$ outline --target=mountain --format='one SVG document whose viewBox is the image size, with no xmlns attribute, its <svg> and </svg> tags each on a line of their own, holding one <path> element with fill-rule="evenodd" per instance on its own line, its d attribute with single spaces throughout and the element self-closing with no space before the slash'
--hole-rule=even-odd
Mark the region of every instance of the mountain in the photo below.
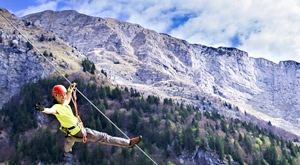
<svg viewBox="0 0 300 165">
<path fill-rule="evenodd" d="M 194 44 L 144 28 L 138 25 L 112 19 L 87 16 L 74 11 L 63 11 L 59 12 L 47 11 L 18 18 L 4 9 L 0 9 L 0 61 L 1 106 L 0 117 L 0 162 L 16 164 L 49 163 L 62 163 L 61 153 L 62 137 L 57 130 L 58 124 L 53 118 L 37 113 L 32 106 L 37 99 L 48 105 L 51 98 L 48 92 L 55 83 L 66 83 L 64 79 L 48 78 L 57 74 L 80 79 L 76 81 L 86 85 L 82 88 L 89 96 L 94 95 L 93 101 L 128 134 L 142 133 L 146 138 L 141 144 L 160 164 L 176 162 L 178 164 L 244 164 L 264 164 L 279 161 L 283 164 L 297 164 L 300 149 L 287 139 L 299 140 L 291 132 L 297 134 L 295 121 L 289 119 L 288 113 L 282 110 L 290 104 L 297 108 L 297 77 L 298 63 L 291 61 L 284 61 L 276 64 L 264 59 L 250 58 L 247 53 L 238 49 L 225 47 L 215 48 Z M 74 153 L 78 162 L 113 162 L 135 162 L 139 164 L 148 162 L 144 156 L 131 151 L 130 158 L 127 151 L 88 144 L 89 150 L 83 145 L 78 145 Z M 107 122 L 88 108 L 83 117 L 86 124 L 112 134 L 117 134 Z M 97 69 L 96 74 L 90 77 L 83 73 L 86 58 L 94 63 Z M 102 87 L 107 82 L 106 75 L 115 86 Z M 79 98 L 81 108 L 89 107 L 86 102 Z M 132 89 L 144 92 L 139 96 Z M 95 88 L 95 84 L 101 85 L 99 90 Z M 290 132 L 279 129 L 275 126 L 279 126 Z M 81 73 L 87 77 L 78 78 Z M 292 116 L 298 116 L 293 111 Z M 170 105 L 173 101 L 178 104 Z M 41 142 L 37 146 L 36 141 Z M 272 131 L 280 136 L 274 135 Z"/>
<path fill-rule="evenodd" d="M 1 15 L 0 20 L 1 25 L 0 30 L 0 83 L 0 89 L 1 93 L 0 100 L 0 108 L 14 95 L 19 92 L 23 84 L 27 82 L 34 82 L 41 78 L 54 74 L 58 74 L 54 67 L 63 74 L 70 73 L 77 70 L 82 70 L 82 66 L 80 64 L 81 60 L 84 56 L 79 52 L 71 48 L 67 43 L 60 39 L 50 32 L 41 27 L 34 27 L 30 24 L 26 24 L 10 13 L 5 9 L 0 8 Z M 49 62 L 52 62 L 53 66 L 49 65 Z M 33 44 L 38 50 L 34 49 Z M 43 58 L 41 54 L 46 55 Z M 14 27 L 18 28 L 18 32 Z"/>
<path fill-rule="evenodd" d="M 68 10 L 66 11 L 46 11 L 25 16 L 21 18 L 24 22 L 46 29 L 65 42 L 83 54 L 96 65 L 97 70 L 103 70 L 108 74 L 110 81 L 117 85 L 129 87 L 142 91 L 146 95 L 157 95 L 163 98 L 170 97 L 175 100 L 204 108 L 200 98 L 207 97 L 215 101 L 218 110 L 225 116 L 241 118 L 244 114 L 249 114 L 270 123 L 274 126 L 282 128 L 299 136 L 300 134 L 299 127 L 299 100 L 300 92 L 298 87 L 300 80 L 299 63 L 294 61 L 282 61 L 277 64 L 262 58 L 251 58 L 247 52 L 233 48 L 222 47 L 216 48 L 198 44 L 191 44 L 186 41 L 165 34 L 161 34 L 138 25 L 109 18 L 100 18 L 81 14 L 75 11 Z M 225 103 L 237 108 L 231 111 L 221 109 Z"/>
</svg>

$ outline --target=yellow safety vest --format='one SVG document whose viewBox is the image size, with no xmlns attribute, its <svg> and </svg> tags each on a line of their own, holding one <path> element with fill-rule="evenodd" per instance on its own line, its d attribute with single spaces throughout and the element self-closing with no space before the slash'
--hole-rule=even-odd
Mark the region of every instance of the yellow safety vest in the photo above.
<svg viewBox="0 0 300 165">
<path fill-rule="evenodd" d="M 77 134 L 81 129 L 82 125 L 79 121 L 77 117 L 74 114 L 70 106 L 71 105 L 65 104 L 56 104 L 51 107 L 54 107 L 56 111 L 55 115 L 57 119 L 60 123 L 61 127 L 61 130 L 65 133 L 66 133 L 62 128 L 68 129 L 68 133 L 67 134 L 68 136 Z"/>
</svg>

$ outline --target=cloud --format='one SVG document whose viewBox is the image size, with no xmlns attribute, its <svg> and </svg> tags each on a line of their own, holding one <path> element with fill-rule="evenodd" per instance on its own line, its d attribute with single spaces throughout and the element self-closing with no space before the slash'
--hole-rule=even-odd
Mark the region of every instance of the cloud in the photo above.
<svg viewBox="0 0 300 165">
<path fill-rule="evenodd" d="M 51 1 L 47 2 L 43 0 L 38 0 L 39 4 L 40 5 L 36 5 L 28 6 L 24 9 L 20 10 L 15 13 L 18 16 L 22 16 L 30 14 L 39 12 L 47 10 L 56 10 L 57 6 L 57 2 L 55 1 Z"/>
<path fill-rule="evenodd" d="M 144 27 L 150 29 L 163 33 L 167 33 L 175 37 L 189 41 L 187 42 L 217 47 L 219 46 L 232 47 L 236 47 L 247 52 L 252 57 L 262 57 L 275 62 L 282 60 L 295 60 L 300 62 L 300 31 L 299 27 L 300 23 L 300 2 L 297 0 L 278 0 L 274 2 L 267 0 L 231 0 L 227 1 L 221 0 L 187 0 L 183 1 L 177 0 L 153 0 L 149 1 L 133 0 L 68 0 L 38 0 L 36 6 L 30 6 L 23 10 L 17 12 L 17 16 L 46 10 L 59 10 L 72 9 L 85 14 L 94 16 L 115 18 L 130 22 L 139 24 Z"/>
<path fill-rule="evenodd" d="M 206 6 L 198 16 L 188 21 L 180 27 L 173 29 L 170 33 L 171 35 L 188 40 L 189 42 L 196 43 L 218 47 L 219 46 L 234 46 L 232 42 L 233 38 L 238 39 L 239 43 L 237 47 L 248 52 L 251 57 L 262 57 L 277 62 L 281 60 L 288 60 L 293 59 L 300 62 L 300 54 L 299 50 L 300 46 L 299 40 L 300 32 L 298 28 L 300 16 L 300 9 L 294 0 L 284 1 L 280 0 L 275 3 L 271 3 L 268 1 L 254 1 L 230 1 L 235 3 L 225 4 L 215 1 Z"/>
</svg>

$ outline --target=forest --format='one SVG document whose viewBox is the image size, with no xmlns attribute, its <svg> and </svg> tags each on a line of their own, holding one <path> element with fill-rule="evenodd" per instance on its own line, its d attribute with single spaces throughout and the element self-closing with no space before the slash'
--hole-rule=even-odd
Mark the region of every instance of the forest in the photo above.
<svg viewBox="0 0 300 165">
<path fill-rule="evenodd" d="M 247 164 L 252 165 L 297 165 L 300 160 L 300 148 L 292 141 L 286 140 L 278 136 L 271 131 L 251 123 L 232 118 L 228 119 L 214 111 L 206 111 L 192 106 L 174 102 L 171 98 L 162 98 L 155 96 L 144 96 L 135 89 L 111 85 L 104 80 L 97 80 L 93 77 L 83 78 L 79 76 L 72 80 L 78 84 L 77 88 L 103 113 L 123 131 L 130 137 L 137 135 L 142 135 L 143 139 L 139 146 L 158 164 L 174 165 L 179 163 L 178 157 L 184 153 L 193 153 L 197 148 L 205 152 L 210 152 L 217 156 L 220 161 L 225 161 L 229 164 L 237 163 L 241 165 Z M 64 84 L 67 88 L 68 84 L 63 77 L 51 77 L 28 83 L 22 87 L 20 93 L 12 98 L 0 111 L 0 129 L 8 133 L 13 149 L 10 158 L 6 160 L 8 164 L 37 164 L 41 162 L 48 164 L 58 164 L 63 162 L 63 148 L 64 136 L 58 129 L 59 125 L 54 116 L 44 114 L 35 110 L 34 106 L 37 101 L 48 108 L 52 106 L 51 88 L 56 84 Z M 154 164 L 136 148 L 127 149 L 92 143 L 76 143 L 72 149 L 77 163 L 93 165 L 104 164 L 116 165 L 123 164 Z M 124 136 L 82 96 L 77 94 L 78 111 L 85 126 L 115 136 Z M 205 96 L 198 99 L 206 100 Z"/>
</svg>

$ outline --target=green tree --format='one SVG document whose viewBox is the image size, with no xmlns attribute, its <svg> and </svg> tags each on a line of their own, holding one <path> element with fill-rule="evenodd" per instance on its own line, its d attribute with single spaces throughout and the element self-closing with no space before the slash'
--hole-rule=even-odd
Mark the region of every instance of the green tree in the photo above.
<svg viewBox="0 0 300 165">
<path fill-rule="evenodd" d="M 252 143 L 251 138 L 247 135 L 245 135 L 244 138 L 245 149 L 248 154 L 251 154 L 252 152 Z"/>
<path fill-rule="evenodd" d="M 270 145 L 264 152 L 263 157 L 264 155 L 264 158 L 269 164 L 276 165 L 276 164 L 278 160 L 278 154 L 274 146 L 272 145 Z"/>
<path fill-rule="evenodd" d="M 45 39 L 45 37 L 42 33 L 39 39 L 40 42 L 43 42 Z"/>
<path fill-rule="evenodd" d="M 85 59 L 81 61 L 83 62 L 81 63 L 83 67 L 83 71 L 86 72 L 88 72 L 92 74 L 95 74 L 95 68 L 96 70 L 95 65 L 92 61 L 89 60 L 89 59 Z"/>
<path fill-rule="evenodd" d="M 228 129 L 227 122 L 226 121 L 222 119 L 221 122 L 221 129 L 224 133 L 228 133 Z"/>
<path fill-rule="evenodd" d="M 216 148 L 217 154 L 218 154 L 221 161 L 223 161 L 225 156 L 224 147 L 223 138 L 221 136 L 217 135 L 216 138 Z"/>
<path fill-rule="evenodd" d="M 232 155 L 233 159 L 239 163 L 240 165 L 244 165 L 244 163 L 241 152 L 240 151 L 240 146 L 235 140 L 234 145 L 234 151 Z"/>
<path fill-rule="evenodd" d="M 31 43 L 27 41 L 26 44 L 26 48 L 27 46 L 28 50 L 32 50 L 33 48 L 32 44 Z"/>
<path fill-rule="evenodd" d="M 43 56 L 47 57 L 48 56 L 48 52 L 46 50 L 43 52 Z"/>
<path fill-rule="evenodd" d="M 123 101 L 123 98 L 122 91 L 117 87 L 113 89 L 111 93 L 113 95 L 110 97 L 114 100 L 115 99 L 119 101 L 119 102 Z"/>
</svg>

